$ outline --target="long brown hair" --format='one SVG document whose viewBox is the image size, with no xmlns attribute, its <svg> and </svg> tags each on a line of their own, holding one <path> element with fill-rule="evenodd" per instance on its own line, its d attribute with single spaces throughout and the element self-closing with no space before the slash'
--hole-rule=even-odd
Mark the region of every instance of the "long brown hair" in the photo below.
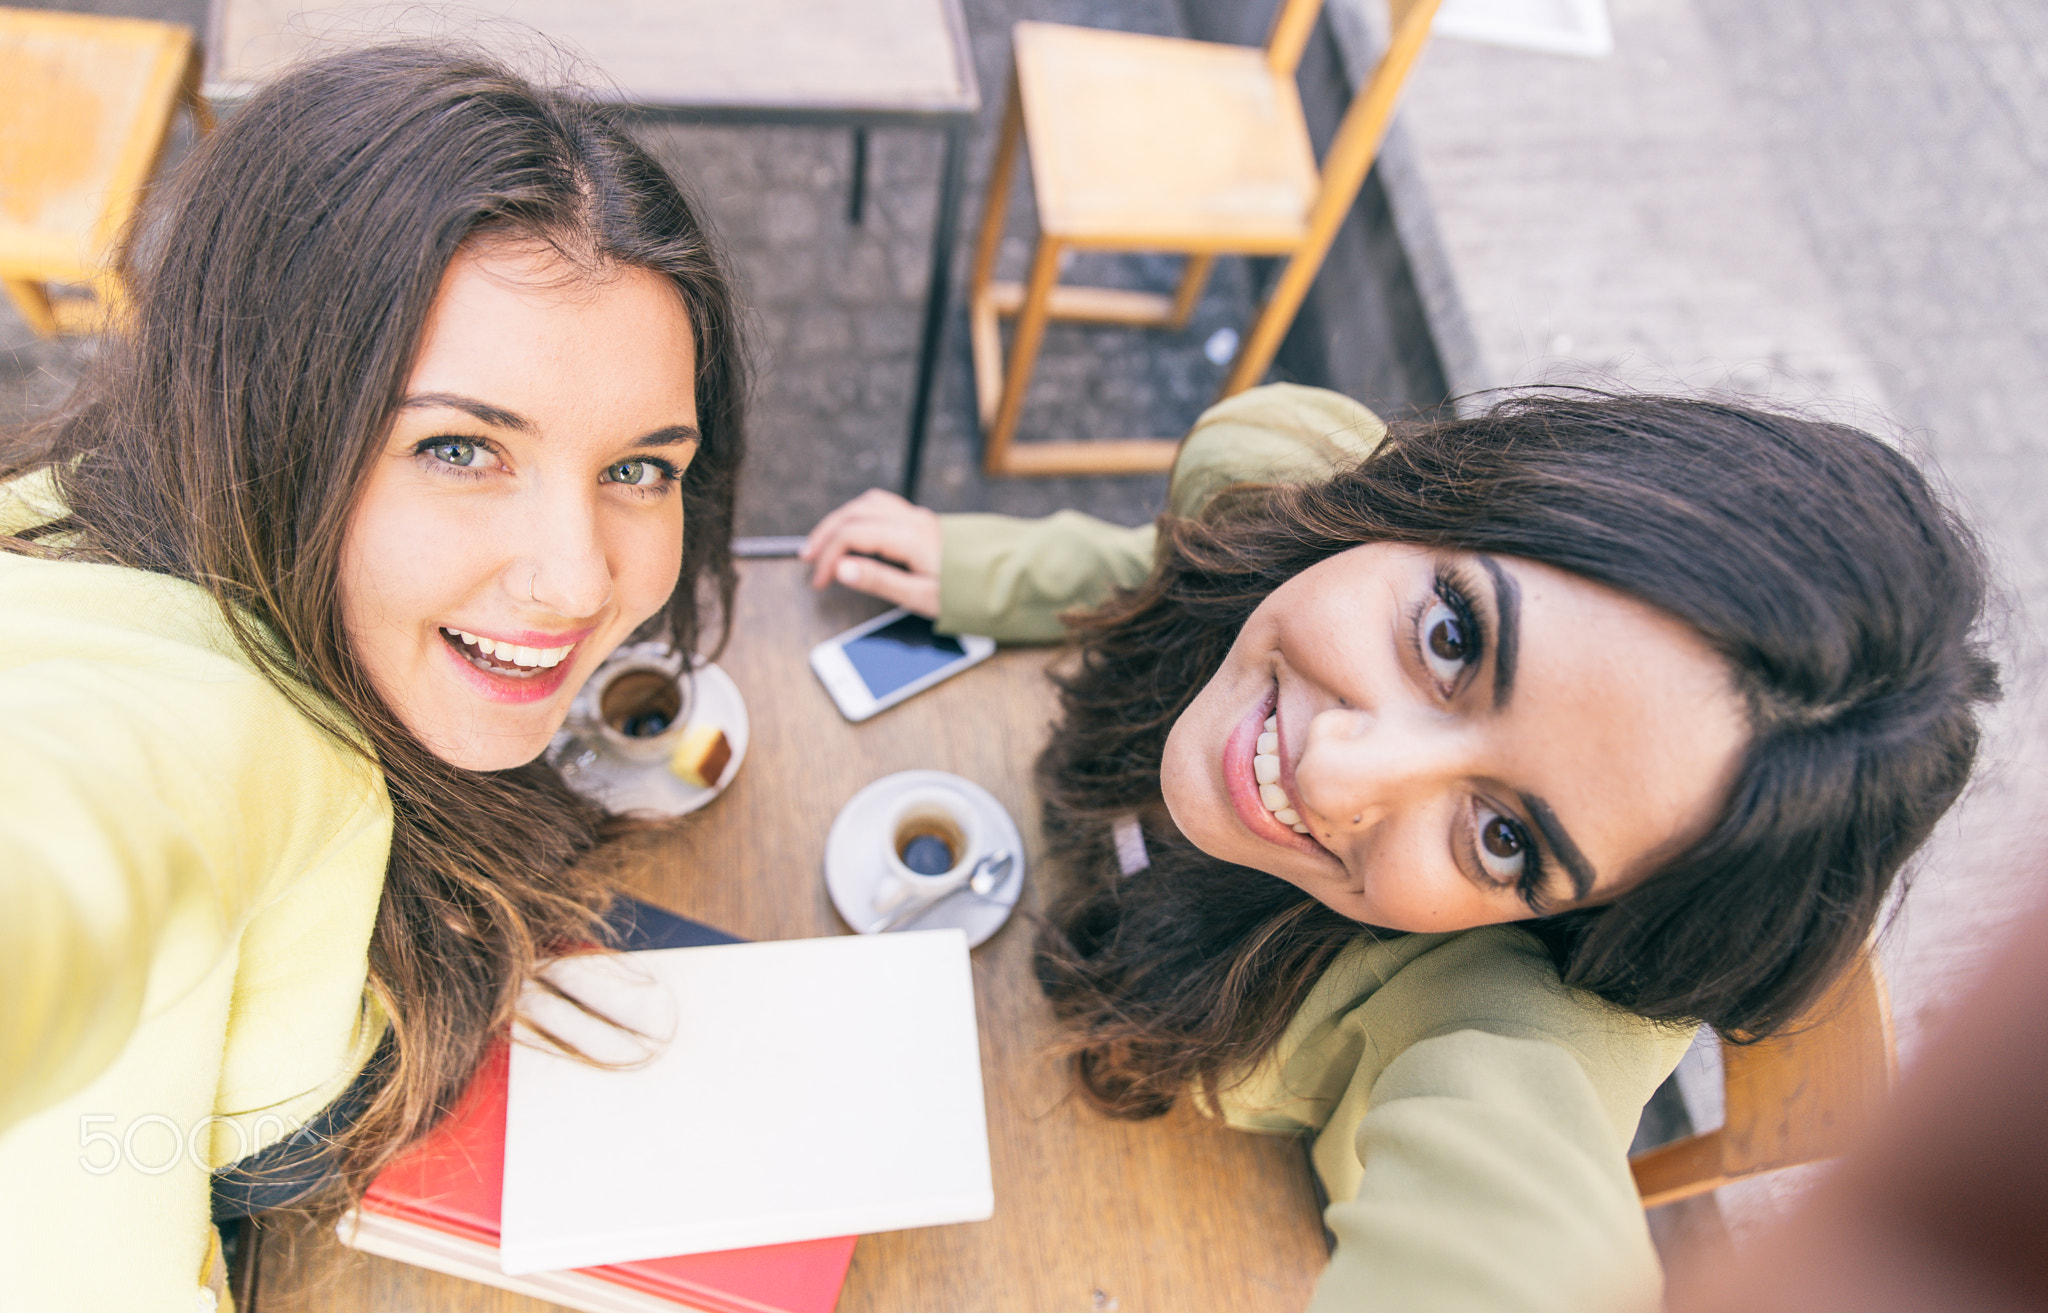
<svg viewBox="0 0 2048 1313">
<path fill-rule="evenodd" d="M 1323 970 L 1344 946 L 1367 932 L 1281 879 L 1205 856 L 1176 831 L 1161 802 L 1160 767 L 1167 731 L 1215 672 L 1250 613 L 1283 581 L 1358 543 L 1396 541 L 1521 557 L 1561 568 L 1649 603 L 1693 626 L 1728 663 L 1749 706 L 1752 735 L 1724 813 L 1706 837 L 1611 904 L 1523 922 L 1548 947 L 1564 981 L 1649 1019 L 1710 1024 L 1734 1038 L 1759 1038 L 1796 1016 L 1868 936 L 1896 874 L 1964 785 L 1979 741 L 1975 704 L 1996 696 L 1996 669 L 1971 634 L 1985 600 L 1984 570 L 1973 539 L 1906 458 L 1859 430 L 1708 401 L 1539 393 L 1468 419 L 1397 425 L 1374 455 L 1318 484 L 1226 490 L 1196 519 L 1162 519 L 1156 568 L 1143 585 L 1076 619 L 1080 666 L 1062 681 L 1063 717 L 1038 765 L 1051 858 L 1069 879 L 1039 940 L 1039 976 L 1071 1030 L 1085 1088 L 1109 1110 L 1136 1117 L 1164 1111 L 1191 1082 L 1216 1091 L 1271 1048 Z M 1135 811 L 1150 849 L 1150 869 L 1120 879 L 1110 824 Z"/>
<path fill-rule="evenodd" d="M 14 545 L 178 576 L 211 592 L 251 661 L 310 716 L 377 759 L 394 809 L 394 838 L 369 953 L 369 985 L 392 1020 L 374 1099 L 334 1146 L 347 1198 L 451 1104 L 548 948 L 592 937 L 606 894 L 580 865 L 621 823 L 572 793 L 545 764 L 480 774 L 441 761 L 406 730 L 353 659 L 337 596 L 342 542 L 368 468 L 401 399 L 441 277 L 460 246 L 484 238 L 544 243 L 593 277 L 620 265 L 654 271 L 676 287 L 692 322 L 701 446 L 681 481 L 686 530 L 678 587 L 645 633 L 693 651 L 705 636 L 698 597 L 715 598 L 721 646 L 736 580 L 729 553 L 735 473 L 742 454 L 745 365 L 729 273 L 703 222 L 671 178 L 600 108 L 532 85 L 481 58 L 414 44 L 354 51 L 298 65 L 261 90 L 199 146 L 148 210 L 123 259 L 132 312 L 38 444 L 0 476 L 46 467 L 56 478 L 69 516 L 38 531 L 42 543 Z"/>
</svg>

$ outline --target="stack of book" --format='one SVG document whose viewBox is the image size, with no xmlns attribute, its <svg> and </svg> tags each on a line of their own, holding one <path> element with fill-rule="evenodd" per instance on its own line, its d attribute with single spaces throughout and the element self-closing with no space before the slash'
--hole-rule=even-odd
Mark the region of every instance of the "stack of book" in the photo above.
<svg viewBox="0 0 2048 1313">
<path fill-rule="evenodd" d="M 986 1219 L 994 1209 L 966 940 L 956 931 L 747 944 L 640 904 L 640 920 L 659 924 L 656 941 L 700 946 L 564 957 L 549 977 L 604 1019 L 536 990 L 527 1000 L 527 1019 L 608 1066 L 577 1060 L 523 1035 L 494 1047 L 459 1105 L 433 1134 L 384 1171 L 339 1229 L 344 1242 L 362 1250 L 594 1313 L 828 1313 L 836 1304 L 858 1233 Z"/>
</svg>

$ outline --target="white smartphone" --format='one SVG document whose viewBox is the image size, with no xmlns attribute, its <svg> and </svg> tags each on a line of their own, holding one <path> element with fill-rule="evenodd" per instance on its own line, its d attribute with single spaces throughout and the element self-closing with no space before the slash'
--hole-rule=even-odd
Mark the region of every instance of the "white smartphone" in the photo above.
<svg viewBox="0 0 2048 1313">
<path fill-rule="evenodd" d="M 935 633 L 931 619 L 897 607 L 817 645 L 809 653 L 809 662 L 845 718 L 859 722 L 989 657 L 996 648 L 993 639 L 970 635 L 948 636 Z"/>
</svg>

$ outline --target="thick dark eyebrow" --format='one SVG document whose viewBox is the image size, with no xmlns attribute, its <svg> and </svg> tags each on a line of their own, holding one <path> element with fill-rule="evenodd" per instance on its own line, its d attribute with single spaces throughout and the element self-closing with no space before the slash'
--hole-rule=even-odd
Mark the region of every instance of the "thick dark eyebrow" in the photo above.
<svg viewBox="0 0 2048 1313">
<path fill-rule="evenodd" d="M 1575 900 L 1582 902 L 1589 896 L 1596 881 L 1595 874 L 1579 848 L 1545 801 L 1533 795 L 1518 792 L 1518 797 L 1535 822 L 1547 845 L 1559 859 L 1569 876 L 1575 892 Z"/>
<path fill-rule="evenodd" d="M 701 430 L 689 425 L 672 425 L 654 430 L 634 440 L 635 447 L 658 447 L 700 443 L 702 439 Z"/>
<path fill-rule="evenodd" d="M 429 393 L 409 396 L 401 404 L 401 409 L 447 407 L 466 413 L 484 424 L 526 433 L 537 433 L 537 427 L 525 417 L 482 401 L 457 394 Z M 653 448 L 702 442 L 701 431 L 692 425 L 670 425 L 653 430 L 633 440 L 634 447 Z"/>
<path fill-rule="evenodd" d="M 409 395 L 401 404 L 401 409 L 444 407 L 461 411 L 487 425 L 530 433 L 536 431 L 533 423 L 524 417 L 488 403 L 456 394 L 438 393 Z"/>
<path fill-rule="evenodd" d="M 1494 646 L 1493 701 L 1496 710 L 1504 707 L 1511 697 L 1518 652 L 1519 608 L 1519 585 L 1489 555 L 1479 554 L 1475 557 L 1493 581 L 1495 594 L 1496 630 Z"/>
</svg>

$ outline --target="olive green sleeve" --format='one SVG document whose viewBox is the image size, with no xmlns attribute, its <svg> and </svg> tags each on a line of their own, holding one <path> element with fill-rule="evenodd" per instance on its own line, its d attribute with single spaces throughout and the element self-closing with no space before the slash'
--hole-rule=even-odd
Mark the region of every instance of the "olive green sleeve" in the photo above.
<svg viewBox="0 0 2048 1313">
<path fill-rule="evenodd" d="M 1332 1199 L 1325 1219 L 1338 1244 L 1311 1304 L 1311 1313 L 1364 1309 L 1428 1313 L 1560 1313 L 1654 1301 L 1662 1278 L 1625 1157 L 1641 1108 L 1687 1048 L 1689 1032 L 1645 1022 L 1560 984 L 1543 950 L 1526 934 L 1499 927 L 1454 936 L 1411 961 L 1343 1021 L 1354 1073 L 1313 1145 L 1313 1158 Z"/>
<path fill-rule="evenodd" d="M 1131 587 L 1144 580 L 1152 565 L 1154 526 L 1122 527 L 1073 511 L 1064 511 L 1035 520 L 982 513 L 941 516 L 940 603 L 936 626 L 941 632 L 979 634 L 1010 642 L 1058 642 L 1065 636 L 1059 615 L 1066 610 L 1099 602 L 1115 587 Z"/>
<path fill-rule="evenodd" d="M 1016 642 L 1056 642 L 1065 636 L 1060 614 L 1101 602 L 1115 588 L 1140 584 L 1152 569 L 1156 536 L 1154 526 L 1122 527 L 1071 510 L 1036 519 L 983 514 L 942 515 L 938 629 L 944 632 L 981 634 Z M 1172 474 L 1168 508 L 1178 515 L 1194 515 L 1220 488 L 1241 482 L 1304 482 L 1372 451 L 1385 429 L 1367 409 L 1331 391 L 1282 384 L 1249 390 L 1206 411 L 1183 443 Z"/>
</svg>

